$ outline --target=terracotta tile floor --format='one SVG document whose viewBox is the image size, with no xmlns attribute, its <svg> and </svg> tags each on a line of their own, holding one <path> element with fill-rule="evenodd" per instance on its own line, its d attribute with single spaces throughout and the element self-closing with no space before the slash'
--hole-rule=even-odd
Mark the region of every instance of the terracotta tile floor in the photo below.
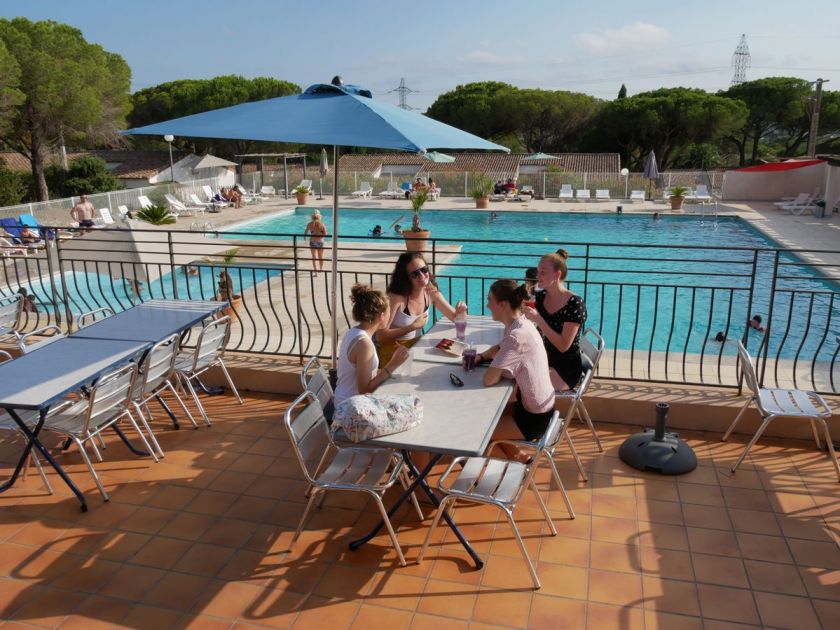
<svg viewBox="0 0 840 630">
<path fill-rule="evenodd" d="M 347 542 L 377 520 L 372 506 L 354 496 L 332 496 L 313 517 L 293 552 L 287 546 L 304 504 L 304 489 L 281 422 L 285 399 L 251 394 L 242 408 L 225 396 L 209 399 L 213 427 L 175 431 L 156 420 L 166 457 L 159 465 L 133 456 L 112 439 L 98 468 L 113 499 L 104 504 L 74 451 L 60 457 L 90 501 L 90 511 L 83 515 L 68 490 L 54 478 L 55 496 L 46 495 L 35 472 L 0 498 L 0 617 L 7 627 L 217 627 L 372 628 L 625 627 L 670 628 L 733 627 L 737 624 L 840 628 L 840 487 L 825 456 L 807 442 L 764 440 L 734 476 L 727 469 L 743 446 L 743 438 L 723 444 L 715 434 L 689 435 L 702 465 L 689 475 L 671 478 L 631 471 L 617 459 L 617 448 L 632 429 L 617 424 L 599 426 L 607 451 L 597 455 L 587 434 L 577 426 L 572 430 L 590 475 L 589 483 L 580 482 L 566 453 L 559 454 L 562 473 L 578 516 L 568 521 L 560 495 L 550 487 L 546 470 L 538 476 L 560 535 L 551 537 L 531 496 L 521 502 L 518 520 L 544 586 L 536 593 L 506 524 L 492 509 L 460 507 L 456 518 L 487 563 L 483 571 L 474 570 L 448 532 L 420 566 L 415 561 L 428 525 L 406 509 L 395 518 L 409 565 L 399 568 L 387 537 L 381 536 L 358 552 L 348 552 Z M 0 440 L 0 474 L 7 476 L 21 442 Z"/>
</svg>

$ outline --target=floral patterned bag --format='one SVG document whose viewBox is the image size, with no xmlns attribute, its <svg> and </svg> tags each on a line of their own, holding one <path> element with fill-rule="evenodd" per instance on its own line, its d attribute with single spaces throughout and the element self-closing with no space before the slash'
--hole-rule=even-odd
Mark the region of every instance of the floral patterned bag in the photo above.
<svg viewBox="0 0 840 630">
<path fill-rule="evenodd" d="M 340 429 L 351 442 L 359 442 L 404 431 L 416 426 L 421 422 L 423 414 L 423 405 L 418 397 L 409 395 L 385 394 L 381 395 L 368 394 L 352 396 L 337 405 L 333 417 L 332 429 L 333 434 Z"/>
</svg>

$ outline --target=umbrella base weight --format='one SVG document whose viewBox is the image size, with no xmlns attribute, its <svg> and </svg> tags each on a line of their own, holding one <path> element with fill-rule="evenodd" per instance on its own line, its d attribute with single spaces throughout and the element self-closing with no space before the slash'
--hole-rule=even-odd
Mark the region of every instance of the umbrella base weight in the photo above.
<svg viewBox="0 0 840 630">
<path fill-rule="evenodd" d="M 666 403 L 657 403 L 656 408 L 656 430 L 648 429 L 641 433 L 634 434 L 623 443 L 619 450 L 619 456 L 625 463 L 634 468 L 644 471 L 657 472 L 661 474 L 672 475 L 684 474 L 693 470 L 697 467 L 697 458 L 692 448 L 675 433 L 669 433 L 665 432 L 669 407 Z"/>
</svg>

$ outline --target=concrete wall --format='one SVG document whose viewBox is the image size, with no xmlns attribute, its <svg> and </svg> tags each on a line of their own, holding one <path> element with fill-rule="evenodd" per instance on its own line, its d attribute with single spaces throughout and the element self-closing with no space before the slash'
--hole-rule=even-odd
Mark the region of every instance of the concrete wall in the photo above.
<svg viewBox="0 0 840 630">
<path fill-rule="evenodd" d="M 823 194 L 825 184 L 827 164 L 816 165 L 786 171 L 764 172 L 748 172 L 730 171 L 726 173 L 722 191 L 722 200 L 776 201 L 784 197 L 794 197 L 803 192 L 813 194 L 816 188 L 818 196 Z"/>
</svg>

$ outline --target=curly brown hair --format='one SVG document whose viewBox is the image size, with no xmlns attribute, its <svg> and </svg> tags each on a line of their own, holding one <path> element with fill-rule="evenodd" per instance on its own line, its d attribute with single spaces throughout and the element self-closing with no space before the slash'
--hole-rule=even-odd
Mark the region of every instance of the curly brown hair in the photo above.
<svg viewBox="0 0 840 630">
<path fill-rule="evenodd" d="M 370 323 L 375 321 L 388 307 L 388 302 L 384 295 L 379 291 L 361 283 L 356 283 L 351 290 L 352 314 L 355 321 L 362 323 Z"/>
</svg>

